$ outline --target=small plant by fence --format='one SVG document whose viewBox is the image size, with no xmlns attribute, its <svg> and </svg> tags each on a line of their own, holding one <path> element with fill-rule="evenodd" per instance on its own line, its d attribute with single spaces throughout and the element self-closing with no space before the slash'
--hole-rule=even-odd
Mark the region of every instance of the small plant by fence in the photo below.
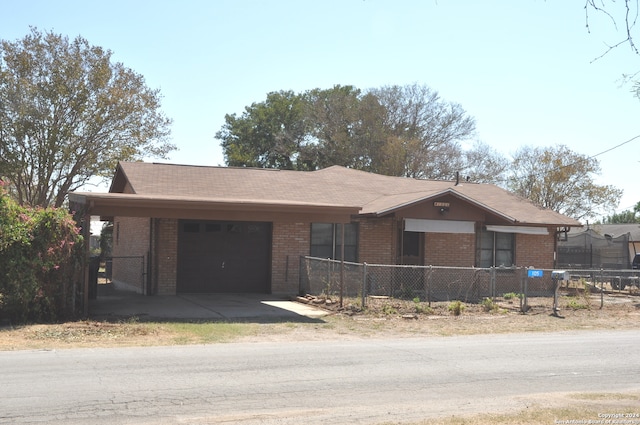
<svg viewBox="0 0 640 425">
<path fill-rule="evenodd" d="M 457 300 L 470 303 L 477 303 L 487 298 L 504 297 L 518 297 L 526 308 L 528 297 L 544 297 L 550 300 L 554 297 L 556 286 L 566 285 L 580 291 L 589 293 L 621 290 L 628 287 L 638 288 L 639 270 L 574 270 L 568 271 L 571 278 L 567 281 L 557 281 L 552 278 L 552 270 L 542 270 L 538 273 L 529 273 L 531 269 L 518 267 L 508 268 L 472 268 L 429 266 L 383 265 L 344 262 L 339 261 L 309 257 L 302 257 L 300 267 L 300 295 L 308 294 L 333 298 L 341 297 L 360 298 L 362 306 L 366 306 L 368 297 L 386 297 L 410 300 L 419 299 L 428 303 Z"/>
</svg>

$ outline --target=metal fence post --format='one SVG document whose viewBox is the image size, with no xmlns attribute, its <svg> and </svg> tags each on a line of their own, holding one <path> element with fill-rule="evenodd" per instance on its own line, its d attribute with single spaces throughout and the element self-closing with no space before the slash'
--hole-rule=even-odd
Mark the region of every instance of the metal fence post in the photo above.
<svg viewBox="0 0 640 425">
<path fill-rule="evenodd" d="M 521 277 L 521 286 L 523 294 L 522 299 L 521 297 L 522 302 L 521 309 L 522 313 L 526 313 L 527 309 L 528 301 L 527 296 L 528 298 L 528 277 L 526 273 L 526 269 L 521 267 L 520 271 Z"/>
<path fill-rule="evenodd" d="M 304 273 L 303 272 L 304 256 L 300 256 L 299 259 L 299 287 L 298 292 L 300 296 L 304 296 L 303 285 L 303 277 Z"/>
<path fill-rule="evenodd" d="M 552 276 L 553 285 L 554 289 L 553 304 L 553 316 L 558 317 L 559 317 L 558 292 L 559 288 L 560 285 L 559 280 L 557 277 L 553 277 L 553 274 Z"/>
<path fill-rule="evenodd" d="M 601 304 L 600 309 L 604 308 L 603 307 L 604 300 L 603 299 L 604 278 L 603 276 L 604 272 L 603 268 L 600 269 L 601 279 Z M 619 284 L 619 290 L 621 287 L 621 280 Z M 586 286 L 584 290 L 586 291 Z"/>
<path fill-rule="evenodd" d="M 496 271 L 495 266 L 491 266 L 490 271 L 490 297 L 495 300 L 496 294 Z"/>
<path fill-rule="evenodd" d="M 331 292 L 332 284 L 331 272 L 332 264 L 332 262 L 328 258 L 326 262 L 327 263 L 327 267 L 326 288 L 327 296 L 328 298 Z"/>
<path fill-rule="evenodd" d="M 431 307 L 431 278 L 433 269 L 433 265 L 429 265 L 429 270 L 427 278 L 425 281 L 425 285 L 427 286 L 427 292 L 428 306 Z"/>
<path fill-rule="evenodd" d="M 363 269 L 362 290 L 362 296 L 361 303 L 363 310 L 366 306 L 367 286 L 367 264 L 365 261 L 363 264 Z"/>
<path fill-rule="evenodd" d="M 524 280 L 524 285 L 525 293 L 524 297 L 525 303 L 525 310 L 528 310 L 528 282 L 529 284 L 528 272 L 527 270 L 523 268 L 521 272 Z"/>
<path fill-rule="evenodd" d="M 601 311 L 604 306 L 604 282 L 600 282 L 600 309 Z M 620 288 L 622 287 L 622 280 L 620 280 L 620 286 L 617 287 Z M 587 289 L 586 287 L 585 290 Z"/>
</svg>

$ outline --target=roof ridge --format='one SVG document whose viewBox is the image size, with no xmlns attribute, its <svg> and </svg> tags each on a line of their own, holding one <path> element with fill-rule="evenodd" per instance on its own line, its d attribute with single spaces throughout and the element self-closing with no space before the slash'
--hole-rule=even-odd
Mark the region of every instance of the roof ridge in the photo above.
<svg viewBox="0 0 640 425">
<path fill-rule="evenodd" d="M 191 168 L 205 168 L 212 169 L 210 168 L 221 169 L 229 169 L 252 170 L 279 171 L 296 171 L 294 170 L 286 170 L 273 168 L 257 167 L 230 166 L 222 165 L 204 165 L 190 164 L 172 163 L 150 162 L 125 162 L 128 164 L 137 164 L 160 165 Z"/>
</svg>

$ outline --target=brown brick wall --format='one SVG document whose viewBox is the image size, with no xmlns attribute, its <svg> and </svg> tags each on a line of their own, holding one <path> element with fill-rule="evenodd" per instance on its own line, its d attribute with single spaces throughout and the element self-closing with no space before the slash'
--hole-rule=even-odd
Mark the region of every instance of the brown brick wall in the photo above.
<svg viewBox="0 0 640 425">
<path fill-rule="evenodd" d="M 517 266 L 528 267 L 533 267 L 543 269 L 552 269 L 554 265 L 555 235 L 553 229 L 550 229 L 549 235 L 544 236 L 534 235 L 516 234 L 516 247 L 515 260 Z"/>
<path fill-rule="evenodd" d="M 425 265 L 459 267 L 473 267 L 475 264 L 476 248 L 475 250 L 476 238 L 475 234 L 430 233 L 425 235 Z"/>
<path fill-rule="evenodd" d="M 381 219 L 363 219 L 359 221 L 359 262 L 366 262 L 372 264 L 396 264 L 396 252 L 397 230 L 396 221 L 392 218 L 383 218 Z"/>
<path fill-rule="evenodd" d="M 154 230 L 156 253 L 154 268 L 154 282 L 157 287 L 157 295 L 175 295 L 177 287 L 177 259 L 178 221 L 175 219 L 157 219 Z"/>
<path fill-rule="evenodd" d="M 274 222 L 272 230 L 272 250 L 271 293 L 278 293 L 297 294 L 299 286 L 299 272 L 300 256 L 309 255 L 310 249 L 310 233 L 311 223 L 299 222 L 290 223 L 284 222 Z"/>
</svg>

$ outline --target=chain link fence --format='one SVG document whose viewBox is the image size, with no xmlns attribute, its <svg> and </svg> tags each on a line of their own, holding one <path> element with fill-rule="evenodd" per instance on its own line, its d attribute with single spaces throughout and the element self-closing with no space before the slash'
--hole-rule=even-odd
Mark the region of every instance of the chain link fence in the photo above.
<svg viewBox="0 0 640 425">
<path fill-rule="evenodd" d="M 104 261 L 104 269 L 101 268 L 98 274 L 98 284 L 113 284 L 118 288 L 137 292 L 141 294 L 146 294 L 145 276 L 146 278 L 144 256 L 119 256 L 117 257 L 107 257 Z"/>
<path fill-rule="evenodd" d="M 568 271 L 571 277 L 570 282 L 577 283 L 590 287 L 594 290 L 599 290 L 613 292 L 620 292 L 624 290 L 628 290 L 635 291 L 640 290 L 640 270 L 630 269 L 611 270 L 605 269 L 574 269 Z"/>
<path fill-rule="evenodd" d="M 473 268 L 426 266 L 384 265 L 344 262 L 344 270 L 340 261 L 308 257 L 301 257 L 299 295 L 307 294 L 332 298 L 339 297 L 360 298 L 364 307 L 369 297 L 385 297 L 410 300 L 418 298 L 422 301 L 435 302 L 459 300 L 463 302 L 476 303 L 486 298 L 494 298 L 499 297 L 520 299 L 525 308 L 530 298 L 539 298 L 542 304 L 553 304 L 556 288 L 568 291 L 587 293 L 621 291 L 625 289 L 638 290 L 640 270 L 567 270 L 569 279 L 563 280 L 554 279 L 552 270 L 534 270 L 526 268 Z"/>
</svg>

